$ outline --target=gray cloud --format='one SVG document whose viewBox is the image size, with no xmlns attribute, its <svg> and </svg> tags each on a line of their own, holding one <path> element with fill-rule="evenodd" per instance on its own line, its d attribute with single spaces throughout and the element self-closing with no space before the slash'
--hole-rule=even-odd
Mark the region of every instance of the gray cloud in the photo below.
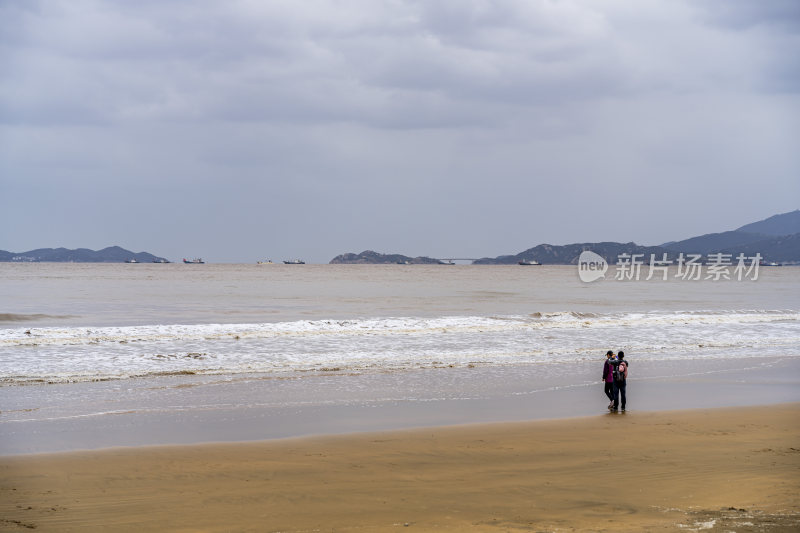
<svg viewBox="0 0 800 533">
<path fill-rule="evenodd" d="M 800 33 L 800 4 L 792 0 L 766 0 L 762 2 L 753 2 L 746 0 L 704 0 L 697 5 L 704 11 L 704 18 L 714 24 L 736 30 L 749 30 L 760 27 L 765 27 L 771 30 L 785 31 L 791 33 Z"/>
<path fill-rule="evenodd" d="M 57 245 L 99 247 L 114 243 L 175 257 L 202 254 L 213 260 L 252 260 L 267 253 L 324 261 L 341 252 L 372 248 L 409 253 L 484 255 L 515 252 L 540 242 L 612 239 L 653 243 L 732 227 L 797 207 L 799 158 L 792 143 L 798 136 L 797 15 L 795 2 L 442 1 L 195 2 L 82 0 L 37 2 L 5 0 L 0 13 L 0 225 L 24 229 L 0 234 L 0 248 L 16 250 Z"/>
</svg>

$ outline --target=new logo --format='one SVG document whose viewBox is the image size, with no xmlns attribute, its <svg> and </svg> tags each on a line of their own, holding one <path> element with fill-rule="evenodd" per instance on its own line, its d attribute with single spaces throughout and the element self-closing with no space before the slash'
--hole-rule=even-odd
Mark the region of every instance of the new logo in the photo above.
<svg viewBox="0 0 800 533">
<path fill-rule="evenodd" d="M 597 280 L 603 278 L 608 268 L 608 264 L 604 258 L 594 252 L 586 250 L 581 253 L 578 260 L 578 271 L 581 281 L 586 282 L 592 282 Z"/>
</svg>

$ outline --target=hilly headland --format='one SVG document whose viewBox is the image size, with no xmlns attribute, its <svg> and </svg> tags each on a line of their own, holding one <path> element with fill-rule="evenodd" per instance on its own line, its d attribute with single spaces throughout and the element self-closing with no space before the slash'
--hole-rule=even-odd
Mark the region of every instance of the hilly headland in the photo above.
<svg viewBox="0 0 800 533">
<path fill-rule="evenodd" d="M 505 265 L 536 262 L 545 265 L 565 265 L 576 264 L 582 251 L 590 250 L 603 257 L 607 262 L 614 263 L 621 254 L 640 254 L 647 259 L 652 254 L 661 259 L 665 254 L 673 258 L 681 253 L 705 256 L 718 253 L 731 254 L 734 258 L 741 253 L 748 257 L 760 254 L 764 262 L 789 265 L 800 264 L 800 209 L 791 212 L 777 215 L 726 232 L 706 234 L 679 241 L 672 241 L 655 246 L 645 246 L 632 242 L 625 243 L 613 242 L 588 242 L 563 245 L 539 244 L 518 253 L 477 259 L 472 262 L 477 265 Z M 429 257 L 413 258 L 397 254 L 383 254 L 368 250 L 359 254 L 349 253 L 340 255 L 331 260 L 331 264 L 384 264 L 395 263 L 418 264 L 437 264 L 443 261 Z"/>
</svg>

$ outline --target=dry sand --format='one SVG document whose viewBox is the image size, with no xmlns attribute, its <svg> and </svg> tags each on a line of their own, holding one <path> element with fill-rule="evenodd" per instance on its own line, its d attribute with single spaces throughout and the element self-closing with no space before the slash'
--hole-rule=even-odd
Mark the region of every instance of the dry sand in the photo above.
<svg viewBox="0 0 800 533">
<path fill-rule="evenodd" d="M 666 412 L 642 412 L 564 420 L 485 425 L 249 443 L 115 449 L 99 451 L 0 458 L 0 529 L 7 531 L 187 531 L 469 531 L 800 531 L 800 403 L 776 406 Z"/>
</svg>

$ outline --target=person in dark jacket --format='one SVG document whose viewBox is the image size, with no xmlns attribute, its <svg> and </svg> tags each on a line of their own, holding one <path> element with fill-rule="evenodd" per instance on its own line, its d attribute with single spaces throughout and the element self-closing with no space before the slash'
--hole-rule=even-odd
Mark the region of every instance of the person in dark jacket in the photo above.
<svg viewBox="0 0 800 533">
<path fill-rule="evenodd" d="M 606 354 L 606 359 L 603 368 L 602 380 L 604 384 L 604 391 L 610 402 L 608 406 L 609 409 L 613 408 L 614 400 L 613 392 L 614 384 L 611 361 L 614 356 L 613 351 L 609 350 Z"/>
<path fill-rule="evenodd" d="M 620 406 L 623 413 L 626 409 L 626 382 L 628 375 L 628 362 L 624 358 L 624 351 L 619 351 L 617 355 L 618 374 L 620 379 L 613 382 L 613 410 L 617 411 Z"/>
</svg>

